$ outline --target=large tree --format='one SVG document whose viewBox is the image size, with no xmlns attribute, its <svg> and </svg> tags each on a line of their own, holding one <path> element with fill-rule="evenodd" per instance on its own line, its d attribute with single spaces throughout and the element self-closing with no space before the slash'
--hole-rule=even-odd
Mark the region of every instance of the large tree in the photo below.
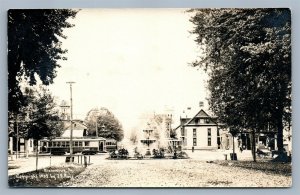
<svg viewBox="0 0 300 195">
<path fill-rule="evenodd" d="M 114 140 L 121 141 L 124 137 L 124 133 L 122 125 L 112 112 L 107 109 L 108 108 L 101 107 L 100 109 L 94 108 L 96 109 L 91 109 L 87 114 L 87 116 L 85 120 L 87 124 L 89 131 L 89 135 L 96 135 L 96 128 L 97 130 L 98 136 L 106 138 L 116 139 Z"/>
<path fill-rule="evenodd" d="M 27 139 L 31 138 L 34 139 L 34 145 L 37 146 L 37 141 L 44 137 L 48 137 L 49 138 L 61 135 L 63 129 L 63 125 L 59 117 L 58 112 L 57 105 L 54 98 L 50 92 L 43 86 L 37 87 L 25 87 L 22 91 L 24 98 L 25 103 L 26 101 L 26 106 L 20 106 L 18 114 L 10 112 L 9 115 L 9 134 L 7 135 L 14 137 L 15 140 L 19 139 L 21 137 Z M 14 150 L 16 150 L 17 144 L 19 142 L 15 141 L 13 146 Z"/>
<path fill-rule="evenodd" d="M 61 48 L 61 40 L 67 38 L 63 34 L 63 29 L 74 26 L 67 21 L 70 18 L 74 18 L 77 12 L 77 11 L 65 9 L 41 9 L 37 10 L 23 9 L 8 10 L 8 110 L 12 112 L 19 112 L 19 109 L 25 102 L 23 94 L 20 88 L 21 78 L 24 78 L 28 80 L 30 85 L 36 85 L 36 76 L 39 77 L 43 84 L 47 85 L 52 83 L 56 75 L 56 70 L 60 65 L 58 64 L 59 60 L 65 60 L 64 54 L 68 51 Z"/>
<path fill-rule="evenodd" d="M 30 108 L 28 113 L 29 115 L 29 125 L 27 131 L 27 137 L 32 139 L 39 140 L 44 137 L 59 137 L 62 133 L 63 128 L 63 124 L 60 119 L 58 110 L 57 105 L 54 98 L 48 89 L 42 86 L 41 86 L 33 92 L 35 96 L 28 106 Z"/>
<path fill-rule="evenodd" d="M 36 141 L 44 137 L 53 137 L 58 136 L 62 133 L 63 125 L 59 117 L 58 108 L 57 110 L 57 105 L 54 98 L 50 92 L 44 86 L 39 86 L 38 88 L 34 87 L 27 87 L 23 90 L 24 98 L 26 101 L 26 106 L 21 106 L 18 116 L 13 118 L 18 118 L 17 122 L 13 119 L 10 121 L 14 123 L 18 122 L 19 135 L 25 138 L 32 138 Z"/>
<path fill-rule="evenodd" d="M 201 47 L 202 51 L 198 58 L 192 65 L 203 67 L 209 74 L 210 78 L 208 87 L 211 93 L 210 102 L 210 107 L 228 126 L 240 129 L 240 130 L 249 129 L 253 132 L 253 147 L 254 145 L 254 134 L 267 127 L 273 127 L 277 133 L 277 142 L 279 151 L 283 151 L 283 122 L 291 120 L 290 116 L 291 108 L 291 17 L 289 9 L 203 9 L 199 10 L 189 10 L 196 14 L 190 20 L 196 26 L 192 32 L 197 36 L 196 41 Z"/>
</svg>

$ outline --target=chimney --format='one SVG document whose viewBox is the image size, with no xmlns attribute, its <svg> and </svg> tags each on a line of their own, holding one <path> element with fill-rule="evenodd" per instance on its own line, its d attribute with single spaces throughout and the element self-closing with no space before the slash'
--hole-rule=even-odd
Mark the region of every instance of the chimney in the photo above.
<svg viewBox="0 0 300 195">
<path fill-rule="evenodd" d="M 200 107 L 204 107 L 204 102 L 202 101 L 199 102 L 199 107 L 202 108 Z"/>
</svg>

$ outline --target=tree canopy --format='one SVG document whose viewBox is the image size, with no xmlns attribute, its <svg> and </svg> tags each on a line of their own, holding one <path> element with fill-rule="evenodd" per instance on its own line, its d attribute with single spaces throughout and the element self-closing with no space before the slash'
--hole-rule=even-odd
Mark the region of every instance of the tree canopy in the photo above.
<svg viewBox="0 0 300 195">
<path fill-rule="evenodd" d="M 57 106 L 55 102 L 54 98 L 48 90 L 42 86 L 38 86 L 40 88 L 26 87 L 24 91 L 24 98 L 26 101 L 26 106 L 21 107 L 17 116 L 10 116 L 10 123 L 13 124 L 13 130 L 10 135 L 16 134 L 17 122 L 18 124 L 18 133 L 20 137 L 27 138 L 32 138 L 38 140 L 44 137 L 51 137 L 60 136 L 63 129 L 63 125 L 59 117 Z"/>
<path fill-rule="evenodd" d="M 8 10 L 8 110 L 14 112 L 18 112 L 19 107 L 23 105 L 25 102 L 23 94 L 20 88 L 21 79 L 22 77 L 28 80 L 30 85 L 36 85 L 36 76 L 38 76 L 44 85 L 51 84 L 56 76 L 56 70 L 59 66 L 59 60 L 66 60 L 64 54 L 68 51 L 61 48 L 61 39 L 68 38 L 63 35 L 63 29 L 72 27 L 73 25 L 67 21 L 70 18 L 74 18 L 77 12 L 77 11 L 65 9 L 40 9 L 34 10 L 26 9 Z"/>
<path fill-rule="evenodd" d="M 208 88 L 211 94 L 209 102 L 211 108 L 228 126 L 232 126 L 241 130 L 246 129 L 250 129 L 256 132 L 261 130 L 265 130 L 267 126 L 272 128 L 278 133 L 278 149 L 283 150 L 283 141 L 282 134 L 284 121 L 290 121 L 291 105 L 291 15 L 289 9 L 201 9 L 189 10 L 194 13 L 190 21 L 196 26 L 191 33 L 196 35 L 196 41 L 201 49 L 201 54 L 196 61 L 192 63 L 193 66 L 202 67 L 207 71 L 210 77 L 208 84 Z"/>
<path fill-rule="evenodd" d="M 122 125 L 119 121 L 114 115 L 113 113 L 106 108 L 103 107 L 99 109 L 91 109 L 87 114 L 87 116 L 85 120 L 87 124 L 89 130 L 89 134 L 96 135 L 95 129 L 99 130 L 98 131 L 98 136 L 106 138 L 116 139 L 114 140 L 121 141 L 124 137 L 124 133 Z M 96 127 L 97 124 L 97 129 Z"/>
</svg>

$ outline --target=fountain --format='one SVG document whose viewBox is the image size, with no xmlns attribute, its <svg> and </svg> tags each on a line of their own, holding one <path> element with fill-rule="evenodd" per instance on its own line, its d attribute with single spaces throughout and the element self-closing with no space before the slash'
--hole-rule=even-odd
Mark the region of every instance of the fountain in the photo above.
<svg viewBox="0 0 300 195">
<path fill-rule="evenodd" d="M 143 132 L 146 133 L 147 137 L 146 139 L 139 140 L 142 141 L 140 142 L 147 145 L 147 147 L 148 145 L 147 150 L 145 155 L 149 155 L 147 156 L 151 155 L 150 149 L 150 145 L 155 142 L 157 141 L 155 139 L 151 139 L 150 136 L 152 134 L 153 130 L 151 129 L 144 129 Z"/>
</svg>

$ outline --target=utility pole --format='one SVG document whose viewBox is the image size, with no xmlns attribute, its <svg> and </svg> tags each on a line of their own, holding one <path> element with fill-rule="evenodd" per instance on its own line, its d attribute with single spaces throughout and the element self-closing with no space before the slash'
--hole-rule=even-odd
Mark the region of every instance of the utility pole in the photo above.
<svg viewBox="0 0 300 195">
<path fill-rule="evenodd" d="M 98 132 L 97 121 L 97 117 L 96 119 L 96 138 L 98 138 Z"/>
<path fill-rule="evenodd" d="M 71 125 L 70 128 L 71 126 L 70 131 L 70 162 L 72 162 L 73 148 L 73 104 L 72 99 L 73 101 L 72 96 L 72 84 L 76 83 L 71 81 L 69 82 L 65 82 L 70 85 L 70 107 L 71 111 L 70 116 L 70 121 Z"/>
<path fill-rule="evenodd" d="M 96 108 L 93 113 L 96 120 L 94 121 L 96 121 L 95 126 L 96 124 L 95 128 L 96 132 L 95 133 L 96 138 L 98 138 L 99 135 L 98 130 L 98 122 L 99 110 L 100 109 Z"/>
</svg>

